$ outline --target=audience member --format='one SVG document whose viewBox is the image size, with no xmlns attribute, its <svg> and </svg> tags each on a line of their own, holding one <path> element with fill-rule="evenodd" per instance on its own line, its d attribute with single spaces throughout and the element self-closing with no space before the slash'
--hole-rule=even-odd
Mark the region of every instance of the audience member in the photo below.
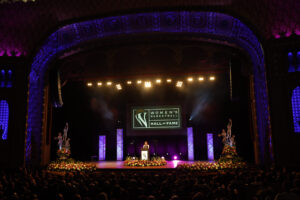
<svg viewBox="0 0 300 200">
<path fill-rule="evenodd" d="M 55 173 L 42 170 L 36 170 L 20 169 L 16 171 L 0 171 L 0 199 L 6 200 L 10 199 L 17 200 L 51 200 L 55 199 L 62 200 L 138 200 L 183 200 L 187 199 L 198 200 L 207 200 L 211 199 L 218 200 L 248 200 L 261 199 L 265 200 L 300 199 L 300 174 L 284 170 L 280 171 L 272 169 L 268 170 L 250 169 L 228 171 L 226 172 L 206 172 L 176 170 L 172 171 L 120 171 L 98 171 L 91 173 Z"/>
</svg>

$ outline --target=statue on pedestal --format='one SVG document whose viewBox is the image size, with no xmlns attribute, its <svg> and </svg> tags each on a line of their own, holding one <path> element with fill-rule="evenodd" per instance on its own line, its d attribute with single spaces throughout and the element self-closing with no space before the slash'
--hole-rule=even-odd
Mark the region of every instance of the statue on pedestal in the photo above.
<svg viewBox="0 0 300 200">
<path fill-rule="evenodd" d="M 60 160 L 64 160 L 68 158 L 69 158 L 70 154 L 71 154 L 70 149 L 70 138 L 67 137 L 68 127 L 69 129 L 68 123 L 66 123 L 66 124 L 63 131 L 63 136 L 60 131 L 57 138 L 56 136 L 55 139 L 58 140 L 58 144 L 59 148 L 57 152 L 57 154 Z"/>
<path fill-rule="evenodd" d="M 222 137 L 222 141 L 224 145 L 227 145 L 233 147 L 231 146 L 235 146 L 235 137 L 236 136 L 232 135 L 231 129 L 232 125 L 232 121 L 230 118 L 227 126 L 227 133 L 224 128 L 223 130 L 222 128 L 222 130 L 221 134 L 217 135 L 220 137 Z"/>
<path fill-rule="evenodd" d="M 229 121 L 227 125 L 227 132 L 223 129 L 221 134 L 217 135 L 220 137 L 222 137 L 222 141 L 224 145 L 221 157 L 220 156 L 219 162 L 233 162 L 240 161 L 240 157 L 239 159 L 236 149 L 235 142 L 235 135 L 232 135 L 231 129 L 232 127 L 232 121 L 230 118 Z"/>
</svg>

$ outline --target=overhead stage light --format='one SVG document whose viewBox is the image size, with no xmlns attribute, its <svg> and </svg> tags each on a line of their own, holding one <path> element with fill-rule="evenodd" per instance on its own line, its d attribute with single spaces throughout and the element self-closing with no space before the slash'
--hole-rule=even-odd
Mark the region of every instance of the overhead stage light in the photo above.
<svg viewBox="0 0 300 200">
<path fill-rule="evenodd" d="M 102 86 L 102 82 L 99 82 L 98 81 L 97 86 L 101 87 L 99 86 Z"/>
<path fill-rule="evenodd" d="M 177 81 L 176 86 L 177 87 L 182 87 L 183 83 L 182 81 Z"/>
<path fill-rule="evenodd" d="M 117 91 L 118 90 L 122 90 L 122 88 L 121 84 L 116 84 Z"/>
<path fill-rule="evenodd" d="M 147 88 L 151 88 L 152 86 L 151 82 L 150 81 L 146 81 L 144 85 L 146 89 Z"/>
<path fill-rule="evenodd" d="M 190 78 L 187 78 L 188 82 L 193 82 L 193 78 L 192 77 L 188 77 Z"/>
<path fill-rule="evenodd" d="M 111 86 L 112 84 L 111 80 L 110 82 L 109 80 L 106 84 L 107 86 Z"/>
<path fill-rule="evenodd" d="M 172 79 L 167 79 L 166 81 L 169 83 L 173 82 L 172 81 Z"/>
<path fill-rule="evenodd" d="M 198 80 L 200 81 L 204 81 L 204 77 L 199 77 Z"/>
<path fill-rule="evenodd" d="M 141 80 L 137 80 L 137 84 L 141 84 L 143 82 Z"/>
<path fill-rule="evenodd" d="M 209 80 L 212 81 L 216 80 L 215 79 L 215 77 L 214 76 L 210 76 Z"/>
<path fill-rule="evenodd" d="M 89 87 L 93 86 L 94 85 L 90 82 L 88 82 L 87 85 Z"/>
<path fill-rule="evenodd" d="M 127 81 L 127 84 L 130 85 L 132 84 L 132 81 Z"/>
<path fill-rule="evenodd" d="M 156 79 L 156 83 L 159 84 L 161 83 L 161 79 Z"/>
</svg>

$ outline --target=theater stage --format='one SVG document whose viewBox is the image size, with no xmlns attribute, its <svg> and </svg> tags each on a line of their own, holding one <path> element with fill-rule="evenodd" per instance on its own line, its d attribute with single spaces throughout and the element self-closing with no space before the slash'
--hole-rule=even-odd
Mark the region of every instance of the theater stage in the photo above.
<svg viewBox="0 0 300 200">
<path fill-rule="evenodd" d="M 167 161 L 167 164 L 163 166 L 154 166 L 140 167 L 136 167 L 124 166 L 124 161 L 102 161 L 94 162 L 96 165 L 97 169 L 121 169 L 149 169 L 153 170 L 158 169 L 174 169 L 176 168 L 178 164 L 191 164 L 195 162 L 196 161 L 185 161 L 176 160 L 172 161 Z M 205 162 L 209 162 L 207 161 L 202 161 Z M 199 162 L 198 160 L 197 162 Z"/>
</svg>

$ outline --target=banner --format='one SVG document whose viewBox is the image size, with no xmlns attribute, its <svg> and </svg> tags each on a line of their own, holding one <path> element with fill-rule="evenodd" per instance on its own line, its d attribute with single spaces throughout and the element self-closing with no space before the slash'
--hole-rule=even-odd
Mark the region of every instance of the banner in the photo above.
<svg viewBox="0 0 300 200">
<path fill-rule="evenodd" d="M 135 129 L 174 129 L 181 128 L 181 117 L 180 107 L 178 106 L 169 107 L 165 106 L 167 107 L 155 107 L 133 108 L 132 111 L 132 128 Z"/>
</svg>

